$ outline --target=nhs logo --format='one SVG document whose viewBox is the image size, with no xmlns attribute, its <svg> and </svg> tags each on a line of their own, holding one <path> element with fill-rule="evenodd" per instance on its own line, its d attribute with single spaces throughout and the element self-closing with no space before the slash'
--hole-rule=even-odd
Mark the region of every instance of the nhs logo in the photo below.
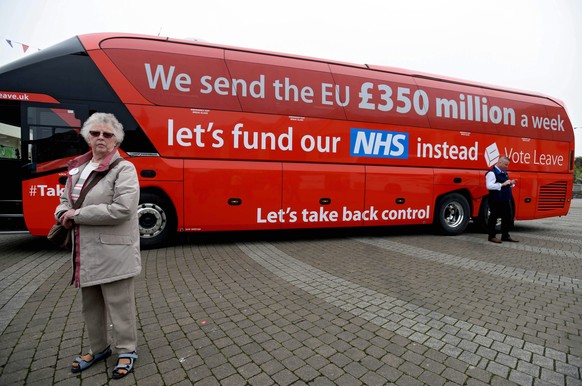
<svg viewBox="0 0 582 386">
<path fill-rule="evenodd" d="M 350 156 L 384 158 L 393 158 L 408 159 L 408 133 L 352 128 L 350 130 Z"/>
</svg>

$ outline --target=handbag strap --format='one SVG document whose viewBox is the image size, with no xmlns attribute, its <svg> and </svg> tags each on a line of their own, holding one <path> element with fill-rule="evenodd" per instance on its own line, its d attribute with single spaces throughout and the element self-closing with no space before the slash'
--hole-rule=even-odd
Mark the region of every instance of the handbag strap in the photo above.
<svg viewBox="0 0 582 386">
<path fill-rule="evenodd" d="M 107 170 L 102 172 L 98 172 L 88 184 L 83 186 L 78 199 L 75 202 L 72 207 L 72 209 L 76 209 L 80 208 L 87 194 L 106 174 L 120 162 L 124 159 L 123 158 L 119 158 L 112 162 Z"/>
</svg>

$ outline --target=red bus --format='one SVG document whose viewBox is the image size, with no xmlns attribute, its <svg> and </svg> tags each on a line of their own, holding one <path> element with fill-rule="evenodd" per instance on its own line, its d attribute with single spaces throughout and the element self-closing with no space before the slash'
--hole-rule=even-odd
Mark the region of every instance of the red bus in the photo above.
<svg viewBox="0 0 582 386">
<path fill-rule="evenodd" d="M 462 233 L 471 219 L 483 221 L 488 212 L 484 174 L 502 154 L 511 157 L 510 175 L 519 180 L 514 192 L 514 218 L 520 220 L 566 215 L 571 202 L 575 135 L 563 104 L 548 96 L 387 67 L 354 64 L 196 42 L 141 35 L 93 34 L 78 36 L 0 68 L 0 131 L 14 133 L 18 148 L 1 162 L 8 179 L 1 200 L 3 222 L 14 227 L 25 227 L 32 235 L 45 235 L 54 221 L 52 214 L 64 185 L 67 161 L 88 150 L 78 133 L 82 123 L 93 111 L 113 112 L 123 124 L 127 133 L 120 151 L 135 164 L 142 185 L 139 211 L 142 246 L 151 247 L 165 243 L 176 232 L 434 224 L 447 236 Z"/>
</svg>

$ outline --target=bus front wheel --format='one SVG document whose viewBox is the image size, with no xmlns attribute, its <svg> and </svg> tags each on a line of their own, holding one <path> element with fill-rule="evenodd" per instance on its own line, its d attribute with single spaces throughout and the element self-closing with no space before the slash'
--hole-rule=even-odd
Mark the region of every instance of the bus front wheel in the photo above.
<svg viewBox="0 0 582 386">
<path fill-rule="evenodd" d="M 176 217 L 174 213 L 173 207 L 168 199 L 163 198 L 154 193 L 148 192 L 142 192 L 137 211 L 140 235 L 140 244 L 143 249 L 156 248 L 167 244 L 174 233 L 176 226 Z"/>
<path fill-rule="evenodd" d="M 462 233 L 468 226 L 470 218 L 470 209 L 468 201 L 462 194 L 456 193 L 451 193 L 444 196 L 438 200 L 435 215 L 435 222 L 442 234 L 447 235 L 457 235 Z"/>
</svg>

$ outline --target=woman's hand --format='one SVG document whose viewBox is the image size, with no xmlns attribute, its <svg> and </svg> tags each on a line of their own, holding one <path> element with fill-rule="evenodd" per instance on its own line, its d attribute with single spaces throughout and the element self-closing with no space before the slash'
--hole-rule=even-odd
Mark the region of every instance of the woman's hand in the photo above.
<svg viewBox="0 0 582 386">
<path fill-rule="evenodd" d="M 74 220 L 75 210 L 73 209 L 69 209 L 59 218 L 59 222 L 67 229 L 73 228 L 74 224 Z"/>
</svg>

